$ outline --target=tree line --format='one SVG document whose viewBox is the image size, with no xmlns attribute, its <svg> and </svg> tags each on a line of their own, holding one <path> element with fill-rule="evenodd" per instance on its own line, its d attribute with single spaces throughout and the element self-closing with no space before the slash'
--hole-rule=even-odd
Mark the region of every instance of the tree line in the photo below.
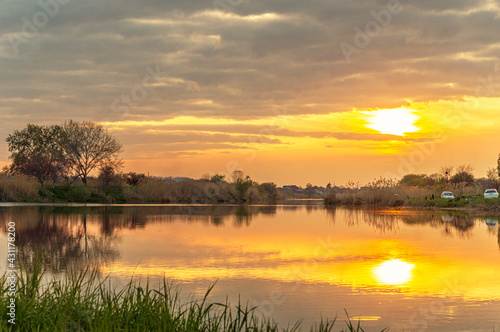
<svg viewBox="0 0 500 332">
<path fill-rule="evenodd" d="M 442 166 L 440 172 L 431 175 L 423 174 L 406 174 L 399 182 L 399 184 L 409 187 L 432 187 L 438 185 L 443 185 L 450 184 L 455 185 L 472 186 L 477 185 L 499 189 L 500 187 L 500 155 L 497 162 L 498 166 L 494 168 L 489 168 L 484 178 L 476 178 L 473 173 L 474 169 L 472 165 L 464 164 L 456 167 L 450 166 Z"/>
<path fill-rule="evenodd" d="M 65 179 L 71 183 L 79 178 L 86 186 L 89 174 L 96 169 L 117 169 L 123 164 L 118 158 L 123 149 L 122 144 L 101 125 L 91 122 L 75 122 L 71 120 L 61 125 L 44 125 L 28 124 L 23 130 L 16 130 L 6 138 L 12 164 L 5 169 L 12 174 L 22 174 L 35 177 L 43 187 L 45 181 L 52 181 L 54 185 L 59 179 Z"/>
</svg>

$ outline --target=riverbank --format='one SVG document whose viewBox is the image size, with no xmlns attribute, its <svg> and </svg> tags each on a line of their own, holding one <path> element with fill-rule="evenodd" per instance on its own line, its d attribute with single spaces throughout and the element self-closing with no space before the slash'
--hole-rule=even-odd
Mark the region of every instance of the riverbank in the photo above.
<svg viewBox="0 0 500 332">
<path fill-rule="evenodd" d="M 487 213 L 500 214 L 500 199 L 486 199 L 478 195 L 468 195 L 460 196 L 454 199 L 444 199 L 438 196 L 432 197 L 432 195 L 414 197 L 406 196 L 390 192 L 380 192 L 376 193 L 370 192 L 359 192 L 346 195 L 341 195 L 331 192 L 325 198 L 325 206 L 364 206 L 369 207 L 392 208 L 423 209 L 430 209 L 451 210 L 471 212 L 483 212 Z"/>
<path fill-rule="evenodd" d="M 213 180 L 193 180 L 177 182 L 151 177 L 141 178 L 137 183 L 129 184 L 118 179 L 105 184 L 95 179 L 89 179 L 87 186 L 80 183 L 73 184 L 65 183 L 41 186 L 37 181 L 32 178 L 20 175 L 12 176 L 0 175 L 0 202 L 62 203 L 101 203 L 105 204 L 116 203 L 132 203 L 136 204 L 147 203 L 181 203 L 185 204 L 200 203 L 205 204 L 228 203 L 274 204 L 285 200 L 285 194 L 277 189 L 275 183 L 258 183 L 249 179 L 238 179 L 233 182 L 227 182 L 219 179 Z"/>
<path fill-rule="evenodd" d="M 153 285 L 148 282 L 139 283 L 133 279 L 123 288 L 118 290 L 110 289 L 108 279 L 100 277 L 97 270 L 89 268 L 79 273 L 69 273 L 63 280 L 51 279 L 46 274 L 40 264 L 35 263 L 31 272 L 22 267 L 15 280 L 16 292 L 14 305 L 9 308 L 11 295 L 10 290 L 11 279 L 5 273 L 0 279 L 1 290 L 0 305 L 0 331 L 140 331 L 175 331 L 182 332 L 211 331 L 215 332 L 238 331 L 269 332 L 288 331 L 300 331 L 300 321 L 288 327 L 283 327 L 269 319 L 262 318 L 258 313 L 258 308 L 240 303 L 233 306 L 228 303 L 211 303 L 209 296 L 214 284 L 209 288 L 202 300 L 181 303 L 179 291 L 165 279 L 161 285 Z M 333 331 L 336 319 L 332 321 L 322 320 L 310 331 L 326 332 Z M 363 331 L 361 327 L 347 319 L 345 328 L 338 331 Z"/>
</svg>

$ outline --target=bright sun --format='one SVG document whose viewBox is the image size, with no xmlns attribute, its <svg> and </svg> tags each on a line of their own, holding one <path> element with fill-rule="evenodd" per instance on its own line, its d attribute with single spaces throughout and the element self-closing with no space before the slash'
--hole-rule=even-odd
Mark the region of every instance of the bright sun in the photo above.
<svg viewBox="0 0 500 332">
<path fill-rule="evenodd" d="M 408 282 L 412 279 L 412 271 L 415 265 L 403 261 L 398 259 L 393 259 L 384 262 L 376 266 L 373 270 L 375 277 L 378 282 L 393 285 L 400 285 L 404 284 Z"/>
<path fill-rule="evenodd" d="M 383 134 L 390 134 L 400 136 L 405 136 L 405 133 L 417 132 L 420 128 L 416 127 L 415 123 L 419 118 L 419 116 L 415 114 L 414 110 L 403 108 L 399 108 L 395 109 L 383 109 L 364 113 L 368 115 L 369 124 L 366 126 Z"/>
</svg>

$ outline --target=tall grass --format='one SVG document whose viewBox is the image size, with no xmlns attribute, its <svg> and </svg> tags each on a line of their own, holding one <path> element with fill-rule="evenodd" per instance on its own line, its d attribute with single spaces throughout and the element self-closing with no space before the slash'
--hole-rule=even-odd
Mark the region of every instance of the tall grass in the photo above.
<svg viewBox="0 0 500 332">
<path fill-rule="evenodd" d="M 0 201 L 5 201 L 14 202 L 30 200 L 37 196 L 38 192 L 38 182 L 33 178 L 26 176 L 11 176 L 4 174 L 0 174 Z"/>
<path fill-rule="evenodd" d="M 179 292 L 167 280 L 153 289 L 148 281 L 143 287 L 133 279 L 122 289 L 112 289 L 108 278 L 100 278 L 97 269 L 88 268 L 79 273 L 69 273 L 65 279 L 51 279 L 42 267 L 40 263 L 36 263 L 31 273 L 22 267 L 19 274 L 16 304 L 16 322 L 15 329 L 7 322 L 8 284 L 6 275 L 0 277 L 1 296 L 0 301 L 0 331 L 175 331 L 179 332 L 190 331 L 257 331 L 299 331 L 300 323 L 284 328 L 271 320 L 262 318 L 256 313 L 256 308 L 239 303 L 233 307 L 228 303 L 209 302 L 209 296 L 213 286 L 208 289 L 203 299 L 198 301 L 181 302 Z M 323 321 L 310 331 L 333 331 L 335 321 Z M 347 320 L 347 331 L 364 331 L 361 327 Z"/>
<path fill-rule="evenodd" d="M 468 186 L 464 184 L 453 184 L 449 183 L 426 187 L 408 187 L 388 179 L 380 178 L 363 187 L 353 186 L 345 190 L 341 193 L 330 191 L 325 197 L 325 204 L 329 206 L 340 205 L 349 205 L 358 206 L 362 205 L 373 206 L 394 207 L 403 206 L 436 208 L 465 208 L 476 210 L 494 212 L 500 212 L 500 199 L 484 199 L 482 195 L 484 189 L 479 186 Z M 452 191 L 456 197 L 455 199 L 444 199 L 440 198 L 442 191 Z"/>
<path fill-rule="evenodd" d="M 170 203 L 240 203 L 244 202 L 249 203 L 275 203 L 274 199 L 270 198 L 268 193 L 264 190 L 262 185 L 254 184 L 250 187 L 243 197 L 237 192 L 234 183 L 223 182 L 213 182 L 205 180 L 200 180 L 177 182 L 171 182 L 160 179 L 146 177 L 137 187 L 126 186 L 124 190 L 124 194 L 130 202 Z"/>
<path fill-rule="evenodd" d="M 369 183 L 363 187 L 358 187 L 350 188 L 339 194 L 332 191 L 329 192 L 325 198 L 325 205 L 360 205 L 383 206 L 391 206 L 393 207 L 405 205 L 407 200 L 411 197 L 425 197 L 427 194 L 430 198 L 431 193 L 427 190 L 419 188 L 410 188 L 398 185 L 396 181 L 390 179 L 380 178 Z"/>
<path fill-rule="evenodd" d="M 203 179 L 178 182 L 152 177 L 145 177 L 136 185 L 130 185 L 125 182 L 122 177 L 117 176 L 113 183 L 106 185 L 99 184 L 97 180 L 90 178 L 86 186 L 77 182 L 73 184 L 64 182 L 49 186 L 41 187 L 34 178 L 21 175 L 12 175 L 0 174 L 0 201 L 17 202 L 21 201 L 36 202 L 68 202 L 91 203 L 202 203 L 206 204 L 221 203 L 249 203 L 272 204 L 285 197 L 280 197 L 275 184 L 271 183 L 258 183 L 248 180 L 248 187 L 242 191 L 238 189 L 236 184 L 224 181 L 214 182 Z"/>
</svg>

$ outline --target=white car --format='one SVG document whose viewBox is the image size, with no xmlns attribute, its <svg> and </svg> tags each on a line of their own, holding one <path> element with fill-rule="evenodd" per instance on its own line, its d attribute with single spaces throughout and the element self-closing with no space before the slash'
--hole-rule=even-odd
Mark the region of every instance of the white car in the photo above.
<svg viewBox="0 0 500 332">
<path fill-rule="evenodd" d="M 497 190 L 495 189 L 487 189 L 484 193 L 484 198 L 498 198 L 499 196 L 499 194 Z"/>
<path fill-rule="evenodd" d="M 451 192 L 446 191 L 441 194 L 441 198 L 448 199 L 454 199 L 455 197 L 453 193 Z"/>
<path fill-rule="evenodd" d="M 498 223 L 498 221 L 493 219 L 485 219 L 486 224 L 489 226 L 496 226 Z"/>
</svg>

